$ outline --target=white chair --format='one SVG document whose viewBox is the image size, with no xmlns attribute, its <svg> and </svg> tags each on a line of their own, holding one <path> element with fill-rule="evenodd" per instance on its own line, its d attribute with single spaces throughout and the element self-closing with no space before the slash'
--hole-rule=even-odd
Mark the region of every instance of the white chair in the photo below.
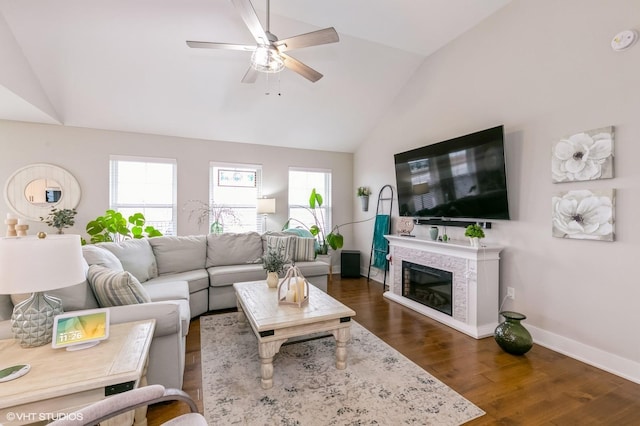
<svg viewBox="0 0 640 426">
<path fill-rule="evenodd" d="M 96 425 L 108 419 L 146 405 L 175 400 L 182 401 L 189 405 L 191 413 L 181 415 L 163 424 L 168 425 L 207 426 L 207 422 L 202 415 L 198 413 L 198 409 L 194 401 L 183 391 L 176 389 L 166 389 L 161 385 L 151 385 L 114 395 L 85 407 L 63 418 L 49 424 L 56 426 L 81 426 Z"/>
</svg>

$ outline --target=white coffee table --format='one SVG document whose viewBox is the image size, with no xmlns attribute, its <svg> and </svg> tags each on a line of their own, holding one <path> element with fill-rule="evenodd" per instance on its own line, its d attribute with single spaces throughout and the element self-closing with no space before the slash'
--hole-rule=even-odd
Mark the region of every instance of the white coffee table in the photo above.
<svg viewBox="0 0 640 426">
<path fill-rule="evenodd" d="M 251 326 L 258 340 L 258 348 L 261 361 L 261 385 L 264 390 L 273 387 L 273 358 L 284 342 L 291 338 L 298 337 L 320 332 L 329 332 L 336 338 L 336 369 L 346 369 L 347 354 L 346 345 L 350 337 L 351 318 L 357 313 L 314 286 L 309 284 L 309 303 L 302 307 L 279 305 L 277 298 L 277 289 L 269 288 L 265 281 L 235 282 L 234 287 L 236 291 L 238 311 L 242 322 L 246 318 Z"/>
</svg>

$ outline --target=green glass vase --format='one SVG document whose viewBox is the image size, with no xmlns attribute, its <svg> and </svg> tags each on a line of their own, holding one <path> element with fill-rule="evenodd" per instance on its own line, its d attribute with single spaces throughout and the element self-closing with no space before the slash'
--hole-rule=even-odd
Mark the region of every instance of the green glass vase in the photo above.
<svg viewBox="0 0 640 426">
<path fill-rule="evenodd" d="M 211 224 L 210 231 L 211 234 L 222 234 L 223 232 L 223 225 L 220 223 L 216 221 Z"/>
<path fill-rule="evenodd" d="M 533 345 L 533 340 L 531 335 L 527 329 L 520 322 L 526 318 L 526 316 L 520 313 L 509 311 L 503 311 L 499 313 L 505 318 L 505 321 L 498 325 L 495 331 L 494 338 L 498 344 L 505 352 L 516 355 L 522 355 L 529 351 Z"/>
</svg>

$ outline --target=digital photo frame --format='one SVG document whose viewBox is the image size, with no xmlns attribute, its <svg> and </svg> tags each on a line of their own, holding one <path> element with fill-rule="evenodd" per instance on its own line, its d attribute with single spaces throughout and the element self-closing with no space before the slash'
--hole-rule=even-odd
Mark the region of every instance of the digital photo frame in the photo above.
<svg viewBox="0 0 640 426">
<path fill-rule="evenodd" d="M 84 349 L 97 345 L 101 341 L 109 338 L 109 325 L 110 317 L 108 309 L 93 309 L 89 310 L 74 311 L 54 316 L 52 346 L 54 348 L 65 348 L 70 351 Z"/>
</svg>

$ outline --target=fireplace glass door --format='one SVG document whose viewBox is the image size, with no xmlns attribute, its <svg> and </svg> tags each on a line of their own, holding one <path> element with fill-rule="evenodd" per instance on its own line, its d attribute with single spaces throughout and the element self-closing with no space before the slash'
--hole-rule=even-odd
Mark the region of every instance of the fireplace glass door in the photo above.
<svg viewBox="0 0 640 426">
<path fill-rule="evenodd" d="M 452 315 L 452 273 L 450 272 L 410 262 L 402 261 L 402 292 L 403 296 L 417 302 L 437 310 L 450 316 Z"/>
</svg>

